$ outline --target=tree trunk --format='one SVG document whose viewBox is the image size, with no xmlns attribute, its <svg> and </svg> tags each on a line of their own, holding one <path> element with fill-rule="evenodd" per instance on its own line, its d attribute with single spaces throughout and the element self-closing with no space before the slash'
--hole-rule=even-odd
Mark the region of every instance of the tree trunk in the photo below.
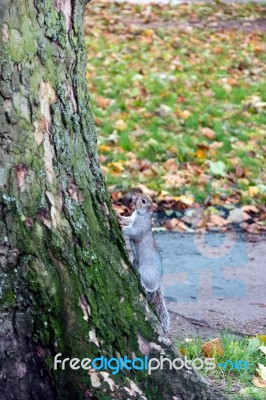
<svg viewBox="0 0 266 400">
<path fill-rule="evenodd" d="M 120 230 L 114 214 L 97 158 L 95 130 L 88 103 L 89 97 L 85 81 L 86 58 L 82 24 L 84 0 L 0 0 L 1 18 L 0 25 L 1 63 L 0 102 L 0 299 L 0 400 L 107 399 L 225 399 L 193 371 L 158 370 L 150 375 L 141 371 L 124 371 L 112 376 L 111 371 L 101 372 L 53 368 L 54 355 L 62 352 L 62 357 L 93 358 L 102 355 L 107 357 L 140 356 L 159 357 L 161 353 L 172 359 L 179 356 L 160 327 L 157 318 L 149 306 L 141 290 L 136 276 L 129 263 Z"/>
</svg>

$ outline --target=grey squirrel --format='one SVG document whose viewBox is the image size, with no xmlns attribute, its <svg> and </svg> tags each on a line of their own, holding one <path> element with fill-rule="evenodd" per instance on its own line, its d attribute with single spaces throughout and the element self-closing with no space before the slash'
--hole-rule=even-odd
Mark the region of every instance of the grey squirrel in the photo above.
<svg viewBox="0 0 266 400">
<path fill-rule="evenodd" d="M 133 264 L 134 268 L 139 271 L 141 283 L 147 293 L 147 297 L 154 306 L 161 320 L 162 325 L 165 331 L 168 331 L 169 327 L 169 315 L 163 298 L 162 287 L 162 280 L 163 272 L 161 255 L 155 242 L 152 230 L 151 222 L 153 211 L 158 207 L 149 196 L 137 193 L 133 193 L 132 201 L 135 206 L 135 210 L 130 217 L 119 217 L 122 228 L 122 232 L 126 234 L 129 238 L 134 259 Z"/>
</svg>

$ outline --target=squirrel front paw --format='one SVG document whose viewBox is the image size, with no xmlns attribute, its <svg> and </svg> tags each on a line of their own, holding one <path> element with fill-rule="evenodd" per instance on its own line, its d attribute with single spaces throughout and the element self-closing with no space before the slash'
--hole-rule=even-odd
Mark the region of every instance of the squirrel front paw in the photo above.
<svg viewBox="0 0 266 400">
<path fill-rule="evenodd" d="M 120 227 L 122 228 L 124 225 L 122 218 L 118 212 L 118 211 L 115 210 L 115 213 L 117 217 L 118 221 Z"/>
</svg>

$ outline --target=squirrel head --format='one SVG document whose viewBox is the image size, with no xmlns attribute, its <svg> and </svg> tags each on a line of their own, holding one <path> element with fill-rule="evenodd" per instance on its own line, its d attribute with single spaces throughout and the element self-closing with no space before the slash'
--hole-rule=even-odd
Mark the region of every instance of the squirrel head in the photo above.
<svg viewBox="0 0 266 400">
<path fill-rule="evenodd" d="M 142 194 L 138 193 L 134 193 L 132 199 L 132 201 L 135 205 L 136 209 L 138 213 L 143 214 L 147 212 L 152 214 L 157 208 L 158 207 L 157 204 L 153 203 L 151 198 L 147 195 Z"/>
</svg>

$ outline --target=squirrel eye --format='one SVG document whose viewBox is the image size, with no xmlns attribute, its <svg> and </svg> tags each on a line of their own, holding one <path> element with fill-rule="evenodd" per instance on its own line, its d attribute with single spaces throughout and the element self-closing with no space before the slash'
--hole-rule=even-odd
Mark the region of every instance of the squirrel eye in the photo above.
<svg viewBox="0 0 266 400">
<path fill-rule="evenodd" d="M 143 199 L 142 202 L 144 204 L 147 202 Z"/>
</svg>

